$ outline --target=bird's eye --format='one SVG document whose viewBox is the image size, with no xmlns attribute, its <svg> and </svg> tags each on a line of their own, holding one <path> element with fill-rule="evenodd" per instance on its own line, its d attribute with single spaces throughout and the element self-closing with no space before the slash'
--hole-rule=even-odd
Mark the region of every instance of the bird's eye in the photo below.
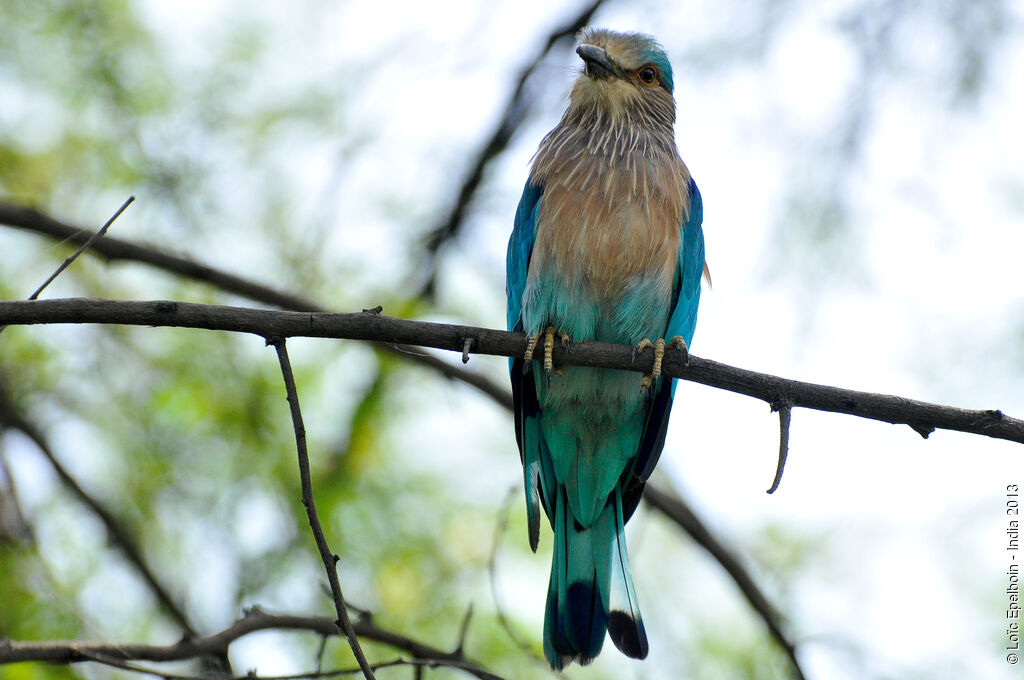
<svg viewBox="0 0 1024 680">
<path fill-rule="evenodd" d="M 652 66 L 645 66 L 638 71 L 637 74 L 638 78 L 646 85 L 653 85 L 657 79 L 657 70 Z"/>
</svg>

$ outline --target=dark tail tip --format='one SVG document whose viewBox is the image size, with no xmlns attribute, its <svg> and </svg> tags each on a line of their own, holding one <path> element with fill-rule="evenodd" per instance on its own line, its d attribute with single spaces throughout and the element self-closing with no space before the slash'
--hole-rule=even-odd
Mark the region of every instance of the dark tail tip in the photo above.
<svg viewBox="0 0 1024 680">
<path fill-rule="evenodd" d="M 593 582 L 575 582 L 570 585 L 566 593 L 567 625 L 566 637 L 577 652 L 581 664 L 588 662 L 600 652 L 608 625 L 608 616 L 602 605 L 599 594 Z"/>
<path fill-rule="evenodd" d="M 648 655 L 649 649 L 647 638 L 642 621 L 636 621 L 623 611 L 614 611 L 610 613 L 607 626 L 609 634 L 616 647 L 627 656 L 638 659 L 644 659 Z"/>
</svg>

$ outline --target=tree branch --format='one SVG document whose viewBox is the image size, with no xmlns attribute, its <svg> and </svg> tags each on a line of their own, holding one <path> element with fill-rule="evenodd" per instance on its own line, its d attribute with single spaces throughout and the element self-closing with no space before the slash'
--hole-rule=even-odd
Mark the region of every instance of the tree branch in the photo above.
<svg viewBox="0 0 1024 680">
<path fill-rule="evenodd" d="M 252 668 L 245 675 L 217 676 L 219 680 L 312 680 L 362 674 L 362 669 L 357 666 L 353 668 L 343 668 L 327 670 L 316 669 L 311 671 L 285 675 L 261 675 Z M 134 673 L 154 676 L 164 680 L 208 680 L 209 675 L 192 675 L 177 673 L 171 673 L 165 670 L 144 667 L 137 664 L 117 660 L 96 654 L 90 655 L 88 660 L 107 666 L 124 670 Z M 401 666 L 412 667 L 417 675 L 424 668 L 451 668 L 462 669 L 464 664 L 453 661 L 440 661 L 429 659 L 414 659 L 398 658 L 369 664 L 373 671 Z"/>
<path fill-rule="evenodd" d="M 304 297 L 279 291 L 255 281 L 237 276 L 188 258 L 171 255 L 159 249 L 134 242 L 105 235 L 92 242 L 89 253 L 110 261 L 129 261 L 147 264 L 175 275 L 210 285 L 220 290 L 258 302 L 294 311 L 326 312 L 327 309 Z M 83 244 L 90 240 L 93 231 L 62 222 L 32 208 L 15 204 L 0 202 L 0 223 L 77 244 Z M 508 391 L 479 373 L 456 366 L 428 354 L 390 345 L 378 345 L 378 349 L 440 372 L 447 377 L 473 386 L 501 405 L 511 409 L 511 396 Z"/>
<path fill-rule="evenodd" d="M 337 573 L 337 564 L 340 558 L 330 550 L 322 527 L 314 501 L 309 462 L 306 444 L 306 436 L 293 373 L 287 351 L 285 340 L 278 337 L 266 340 L 268 344 L 273 345 L 277 353 L 284 382 L 296 440 L 301 489 L 301 500 L 306 512 L 313 536 L 326 571 L 337 614 L 336 627 L 347 639 L 354 656 L 366 680 L 376 680 L 373 671 L 366 659 L 350 621 Z"/>
<path fill-rule="evenodd" d="M 255 632 L 267 630 L 286 630 L 307 631 L 331 637 L 337 633 L 336 620 L 330 617 L 275 615 L 254 607 L 233 624 L 220 632 L 205 637 L 186 637 L 171 645 L 117 644 L 71 641 L 21 642 L 0 639 L 0 664 L 35 661 L 62 664 L 92 661 L 98 656 L 121 660 L 164 662 L 188 660 L 204 656 L 226 654 L 231 643 L 240 638 Z M 366 618 L 353 622 L 353 629 L 358 636 L 407 652 L 417 659 L 436 661 L 442 665 L 459 669 L 482 680 L 502 680 L 502 678 L 470 662 L 460 653 L 444 651 L 378 627 Z"/>
<path fill-rule="evenodd" d="M 348 339 L 427 346 L 461 353 L 466 339 L 472 337 L 475 353 L 502 356 L 521 356 L 527 342 L 522 334 L 475 327 L 398 319 L 370 312 L 333 314 L 289 312 L 169 301 L 119 301 L 99 299 L 74 298 L 66 299 L 0 302 L 0 324 L 19 325 L 66 323 L 87 323 L 182 327 L 250 333 L 265 337 L 314 337 Z M 770 404 L 787 403 L 797 407 L 840 413 L 896 424 L 907 424 L 925 437 L 936 429 L 956 430 L 1024 444 L 1024 421 L 1004 415 L 999 410 L 968 410 L 890 395 L 865 392 L 793 380 L 739 368 L 690 355 L 684 364 L 680 350 L 667 350 L 663 364 L 663 374 L 760 399 Z M 652 371 L 655 351 L 650 347 L 634 355 L 633 346 L 589 341 L 562 346 L 556 342 L 553 355 L 556 364 L 589 366 L 644 372 Z"/>
<path fill-rule="evenodd" d="M 145 263 L 168 272 L 198 281 L 205 282 L 222 290 L 278 307 L 300 311 L 326 311 L 314 304 L 297 296 L 288 294 L 200 263 L 194 260 L 169 254 L 159 249 L 104 234 L 90 245 L 89 253 L 110 261 L 124 260 Z M 29 207 L 0 201 L 0 222 L 10 226 L 50 236 L 60 240 L 81 245 L 90 240 L 93 231 L 67 224 Z"/>
</svg>

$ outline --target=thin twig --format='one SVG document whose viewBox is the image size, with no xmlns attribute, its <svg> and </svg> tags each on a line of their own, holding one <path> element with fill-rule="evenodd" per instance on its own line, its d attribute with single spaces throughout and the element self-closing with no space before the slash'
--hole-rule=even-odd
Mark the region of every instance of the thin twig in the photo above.
<svg viewBox="0 0 1024 680">
<path fill-rule="evenodd" d="M 99 238 L 103 236 L 116 219 L 120 216 L 135 199 L 135 196 L 130 196 L 112 216 L 107 221 L 100 229 L 96 232 L 57 268 L 32 294 L 28 299 L 33 300 L 37 299 L 44 289 L 54 280 Z"/>
<path fill-rule="evenodd" d="M 358 664 L 367 680 L 375 680 L 373 669 L 367 661 L 348 615 L 337 573 L 338 556 L 332 553 L 328 545 L 314 502 L 309 461 L 306 446 L 306 436 L 293 374 L 284 339 L 279 337 L 269 337 L 266 342 L 276 349 L 285 386 L 295 434 L 302 493 L 301 498 L 318 549 L 326 570 L 338 618 L 337 626 L 347 639 Z"/>
<path fill-rule="evenodd" d="M 465 644 L 474 611 L 472 603 L 470 603 L 465 614 L 461 624 L 457 644 L 455 648 L 455 653 L 460 654 L 464 653 Z"/>
<path fill-rule="evenodd" d="M 792 409 L 791 405 L 787 403 L 783 403 L 778 406 L 780 425 L 780 441 L 777 468 L 774 479 L 771 486 L 767 491 L 768 494 L 773 494 L 778 488 L 781 482 L 788 455 L 790 426 Z"/>
<path fill-rule="evenodd" d="M 105 235 L 94 242 L 89 249 L 90 254 L 111 261 L 123 260 L 144 263 L 189 279 L 206 283 L 222 290 L 278 307 L 300 311 L 323 311 L 320 307 L 299 296 L 283 293 L 260 283 L 242 278 L 186 257 L 176 256 L 162 250 L 129 240 Z M 0 222 L 16 228 L 23 229 L 73 243 L 84 243 L 89 240 L 92 230 L 68 224 L 30 207 L 11 203 L 0 202 Z"/>
<path fill-rule="evenodd" d="M 315 669 L 318 673 L 322 668 L 323 658 L 326 651 L 328 641 L 334 636 L 321 636 L 317 651 L 315 655 Z"/>
<path fill-rule="evenodd" d="M 121 206 L 106 222 L 102 227 L 88 238 L 72 255 L 65 259 L 59 267 L 26 299 L 30 300 L 36 300 L 41 293 L 53 281 L 99 238 L 104 235 L 112 224 L 126 209 L 135 199 L 134 196 L 130 196 Z M 0 325 L 0 334 L 6 329 L 6 325 Z"/>
</svg>

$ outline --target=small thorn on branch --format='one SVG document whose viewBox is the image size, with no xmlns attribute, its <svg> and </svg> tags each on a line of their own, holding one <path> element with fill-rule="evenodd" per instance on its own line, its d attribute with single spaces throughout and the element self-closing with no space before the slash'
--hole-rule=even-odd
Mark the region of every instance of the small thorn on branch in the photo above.
<svg viewBox="0 0 1024 680">
<path fill-rule="evenodd" d="M 375 314 L 381 314 L 384 308 L 380 305 L 375 306 L 375 307 L 367 309 L 364 308 L 362 311 L 364 313 Z"/>
<path fill-rule="evenodd" d="M 467 364 L 469 360 L 470 356 L 470 352 L 475 342 L 473 338 L 465 338 L 464 341 L 462 355 L 462 360 L 463 364 Z"/>
<path fill-rule="evenodd" d="M 935 427 L 929 424 L 917 423 L 907 423 L 911 428 L 925 439 L 928 439 L 929 435 L 935 431 Z"/>
<path fill-rule="evenodd" d="M 788 454 L 789 433 L 790 429 L 792 405 L 788 402 L 783 402 L 777 405 L 773 404 L 772 409 L 779 411 L 780 427 L 780 442 L 777 468 L 773 482 L 767 493 L 772 494 L 777 490 L 781 482 Z"/>
</svg>

